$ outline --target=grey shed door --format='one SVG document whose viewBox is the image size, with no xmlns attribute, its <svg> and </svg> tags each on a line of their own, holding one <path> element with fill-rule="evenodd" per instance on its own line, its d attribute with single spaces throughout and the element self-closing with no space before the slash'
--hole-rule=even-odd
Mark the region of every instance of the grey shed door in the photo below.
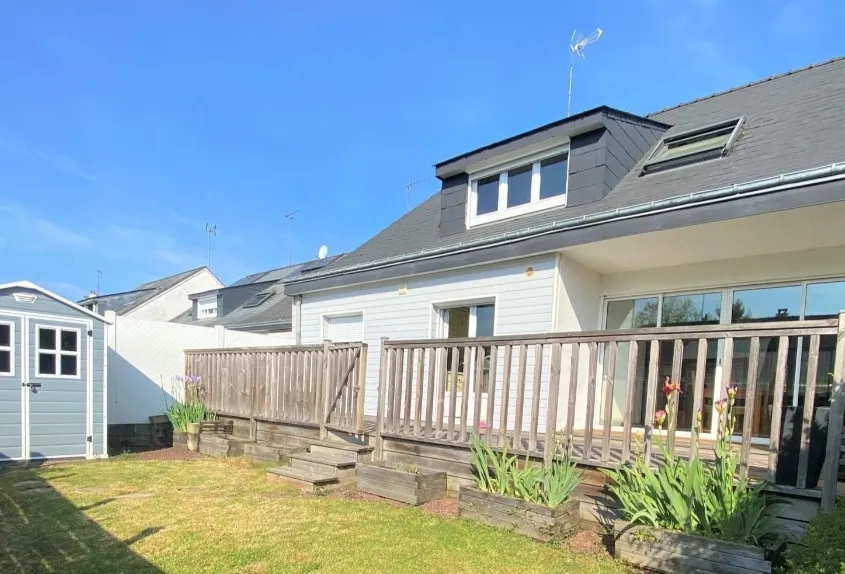
<svg viewBox="0 0 845 574">
<path fill-rule="evenodd" d="M 22 343 L 22 322 L 20 317 L 3 314 L 0 309 L 0 461 L 7 459 L 23 459 L 23 398 L 22 375 L 23 363 L 21 355 Z"/>
<path fill-rule="evenodd" d="M 28 452 L 30 458 L 38 458 L 72 456 L 85 456 L 88 452 L 88 409 L 90 394 L 88 382 L 88 323 L 63 321 L 59 317 L 55 319 L 27 318 L 27 322 L 28 390 L 26 394 L 28 406 L 27 410 Z"/>
</svg>

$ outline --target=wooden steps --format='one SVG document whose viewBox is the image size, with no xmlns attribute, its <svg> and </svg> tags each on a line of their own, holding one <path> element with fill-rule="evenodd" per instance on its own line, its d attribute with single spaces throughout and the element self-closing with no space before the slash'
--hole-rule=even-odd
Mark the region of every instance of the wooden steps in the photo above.
<svg viewBox="0 0 845 574">
<path fill-rule="evenodd" d="M 260 444 L 258 443 L 247 443 L 243 445 L 243 454 L 254 462 L 259 463 L 264 463 L 268 462 L 277 463 L 287 463 L 289 456 L 298 453 L 305 453 L 307 448 L 290 446 L 280 447 Z"/>
<path fill-rule="evenodd" d="M 241 456 L 244 452 L 244 445 L 250 443 L 249 439 L 244 439 L 200 433 L 199 450 L 200 453 L 212 456 Z"/>
<path fill-rule="evenodd" d="M 341 481 L 337 476 L 325 475 L 290 466 L 281 466 L 268 469 L 266 475 L 268 480 L 279 480 L 291 486 L 298 488 L 304 492 L 313 493 L 341 485 Z"/>
<path fill-rule="evenodd" d="M 353 476 L 355 473 L 356 462 L 347 458 L 340 458 L 336 456 L 319 452 L 305 453 L 292 454 L 289 456 L 291 467 L 310 471 L 319 475 L 338 476 Z"/>
<path fill-rule="evenodd" d="M 308 452 L 292 452 L 287 455 L 290 466 L 281 466 L 268 469 L 268 480 L 278 480 L 310 493 L 339 487 L 354 482 L 357 462 L 370 461 L 374 447 L 342 441 L 327 440 L 329 441 L 311 440 Z"/>
</svg>

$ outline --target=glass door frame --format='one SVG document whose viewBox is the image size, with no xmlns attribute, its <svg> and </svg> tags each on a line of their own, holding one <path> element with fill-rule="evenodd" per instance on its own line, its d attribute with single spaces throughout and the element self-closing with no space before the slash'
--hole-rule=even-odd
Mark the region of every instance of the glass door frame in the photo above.
<svg viewBox="0 0 845 574">
<path fill-rule="evenodd" d="M 600 320 L 601 330 L 606 328 L 608 302 L 650 298 L 658 298 L 657 327 L 662 326 L 663 303 L 665 296 L 692 295 L 719 292 L 722 298 L 719 324 L 731 324 L 734 295 L 738 291 L 784 287 L 801 287 L 799 310 L 799 320 L 804 320 L 807 306 L 807 294 L 809 285 L 814 284 L 845 282 L 845 277 L 841 276 L 824 276 L 801 279 L 761 282 L 734 283 L 729 286 L 715 286 L 692 289 L 683 289 L 610 296 L 603 295 L 601 299 Z M 797 407 L 800 399 L 800 385 L 803 345 L 803 337 L 798 337 L 795 367 L 788 383 L 792 385 L 791 406 Z M 723 373 L 724 341 L 720 339 L 718 344 L 713 403 L 724 397 Z M 597 385 L 595 400 L 597 406 L 594 417 L 594 428 L 601 428 L 601 402 L 603 398 L 603 384 Z M 711 417 L 711 428 L 702 432 L 702 437 L 716 439 L 717 424 L 718 416 L 713 406 Z M 603 381 L 604 353 L 600 352 L 598 358 L 597 381 Z M 769 444 L 769 437 L 753 437 L 751 441 L 755 444 Z M 677 436 L 689 437 L 692 433 L 687 429 L 678 429 Z M 620 432 L 624 430 L 621 426 L 611 425 L 611 431 Z M 742 438 L 734 437 L 735 441 Z"/>
</svg>

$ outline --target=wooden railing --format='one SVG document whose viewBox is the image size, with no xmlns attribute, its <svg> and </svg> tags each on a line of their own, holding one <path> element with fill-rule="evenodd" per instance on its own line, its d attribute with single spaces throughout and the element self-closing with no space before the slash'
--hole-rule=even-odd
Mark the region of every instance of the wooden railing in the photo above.
<svg viewBox="0 0 845 574">
<path fill-rule="evenodd" d="M 467 444 L 474 434 L 493 445 L 550 460 L 557 448 L 568 448 L 577 461 L 596 466 L 614 466 L 630 460 L 638 452 L 651 464 L 662 456 L 655 443 L 658 434 L 670 453 L 689 457 L 700 447 L 702 456 L 711 456 L 717 418 L 716 401 L 729 385 L 739 384 L 735 407 L 738 423 L 735 433 L 742 477 L 753 467 L 755 477 L 775 482 L 780 454 L 785 395 L 789 411 L 795 409 L 799 435 L 797 474 L 791 487 L 806 490 L 810 461 L 810 440 L 818 396 L 830 399 L 827 456 L 821 479 L 825 496 L 836 483 L 843 414 L 843 369 L 845 365 L 845 313 L 839 319 L 674 327 L 463 339 L 384 341 L 381 358 L 377 424 L 377 445 L 387 437 L 448 444 Z M 662 390 L 665 377 L 681 383 L 682 395 L 674 395 L 679 416 L 662 432 L 655 431 L 654 413 L 666 405 Z M 793 391 L 794 372 L 800 372 L 800 385 Z M 828 388 L 816 388 L 820 379 Z"/>
<path fill-rule="evenodd" d="M 207 407 L 222 414 L 258 421 L 301 424 L 359 433 L 363 431 L 364 419 L 363 413 L 366 377 L 365 373 L 367 344 L 357 343 L 334 345 L 327 343 L 320 345 L 282 347 L 190 350 L 185 352 L 187 374 L 200 376 L 205 393 L 204 400 Z"/>
</svg>

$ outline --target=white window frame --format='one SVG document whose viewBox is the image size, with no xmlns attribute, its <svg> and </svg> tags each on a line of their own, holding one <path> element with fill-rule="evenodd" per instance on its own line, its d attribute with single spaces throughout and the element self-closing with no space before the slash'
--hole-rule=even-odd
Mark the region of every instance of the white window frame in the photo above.
<svg viewBox="0 0 845 574">
<path fill-rule="evenodd" d="M 515 160 L 500 164 L 488 169 L 471 173 L 468 186 L 467 228 L 473 227 L 556 207 L 565 206 L 568 196 L 570 149 L 569 143 Z M 567 161 L 566 188 L 563 194 L 540 200 L 541 180 L 541 161 L 563 154 L 567 154 Z M 508 171 L 531 164 L 532 166 L 531 193 L 529 202 L 518 206 L 507 208 L 508 185 L 507 181 Z M 478 215 L 477 210 L 478 199 L 477 192 L 478 181 L 495 175 L 499 175 L 498 200 L 498 206 L 496 211 Z"/>
<path fill-rule="evenodd" d="M 326 335 L 328 323 L 330 319 L 361 317 L 361 342 L 364 342 L 365 336 L 365 322 L 366 320 L 364 308 L 356 310 L 333 312 L 321 314 L 320 319 L 321 328 L 320 333 L 321 337 L 321 341 L 327 341 Z M 338 344 L 344 344 L 343 342 Z"/>
<path fill-rule="evenodd" d="M 0 352 L 8 351 L 10 354 L 10 371 L 0 371 L 0 376 L 14 376 L 16 372 L 15 355 L 15 323 L 7 321 L 0 321 L 0 325 L 5 325 L 9 326 L 10 334 L 9 346 L 0 346 Z"/>
<path fill-rule="evenodd" d="M 213 296 L 202 297 L 197 299 L 197 312 L 198 318 L 212 318 L 217 317 L 218 301 L 217 295 L 211 295 Z"/>
<path fill-rule="evenodd" d="M 35 358 L 36 377 L 40 378 L 61 379 L 79 379 L 82 377 L 81 368 L 81 348 L 82 344 L 81 329 L 69 328 L 60 326 L 40 325 L 36 325 Z M 41 373 L 40 366 L 39 354 L 51 354 L 56 356 L 56 373 Z M 65 351 L 61 350 L 61 332 L 75 332 L 77 337 L 77 347 L 76 351 Z M 40 334 L 42 330 L 52 330 L 56 332 L 56 347 L 53 349 L 42 349 L 40 346 Z M 65 375 L 61 374 L 61 356 L 76 356 L 76 375 Z"/>
</svg>

